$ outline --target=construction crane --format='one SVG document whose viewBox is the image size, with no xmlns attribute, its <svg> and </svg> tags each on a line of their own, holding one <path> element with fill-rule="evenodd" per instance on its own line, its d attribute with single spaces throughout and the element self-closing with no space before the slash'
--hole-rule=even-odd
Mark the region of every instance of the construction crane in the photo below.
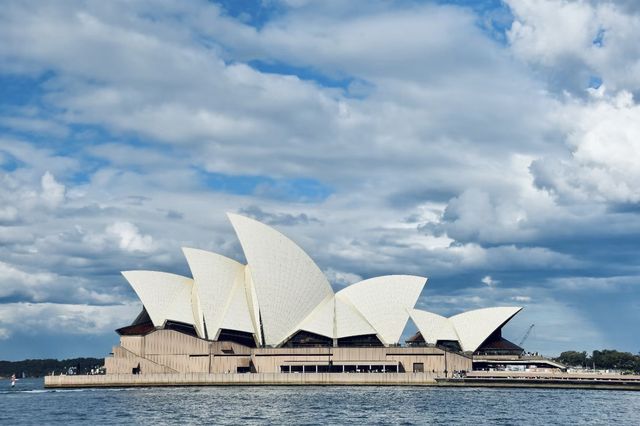
<svg viewBox="0 0 640 426">
<path fill-rule="evenodd" d="M 536 324 L 531 324 L 526 332 L 520 341 L 518 345 L 518 346 L 522 347 L 522 346 L 526 340 L 529 336 L 531 332 L 535 325 Z"/>
</svg>

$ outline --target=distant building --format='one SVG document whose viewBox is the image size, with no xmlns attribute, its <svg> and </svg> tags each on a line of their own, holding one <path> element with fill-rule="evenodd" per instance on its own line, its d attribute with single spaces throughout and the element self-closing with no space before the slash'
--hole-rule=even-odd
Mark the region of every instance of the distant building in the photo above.
<svg viewBox="0 0 640 426">
<path fill-rule="evenodd" d="M 522 309 L 518 307 L 487 308 L 464 313 L 448 318 L 413 308 L 427 281 L 424 277 L 405 275 L 380 276 L 362 281 L 335 292 L 320 269 L 300 247 L 276 230 L 255 220 L 235 214 L 228 214 L 245 253 L 247 265 L 211 252 L 190 248 L 182 248 L 192 273 L 192 278 L 155 271 L 128 271 L 123 273 L 143 303 L 143 310 L 131 325 L 118 329 L 122 342 L 106 360 L 107 373 L 200 372 L 214 373 L 241 372 L 427 372 L 438 375 L 471 369 L 471 354 L 519 355 L 523 349 L 501 337 L 501 328 Z M 409 347 L 400 347 L 400 338 L 410 316 L 420 331 L 407 342 Z"/>
</svg>

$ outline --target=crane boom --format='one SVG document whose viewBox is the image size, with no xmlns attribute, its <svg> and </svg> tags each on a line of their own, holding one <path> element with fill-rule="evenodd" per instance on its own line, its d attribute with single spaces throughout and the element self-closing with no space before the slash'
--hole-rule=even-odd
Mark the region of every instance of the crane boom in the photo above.
<svg viewBox="0 0 640 426">
<path fill-rule="evenodd" d="M 520 341 L 518 345 L 518 346 L 522 347 L 522 346 L 526 340 L 529 336 L 531 332 L 535 325 L 536 324 L 531 324 L 526 332 Z"/>
</svg>

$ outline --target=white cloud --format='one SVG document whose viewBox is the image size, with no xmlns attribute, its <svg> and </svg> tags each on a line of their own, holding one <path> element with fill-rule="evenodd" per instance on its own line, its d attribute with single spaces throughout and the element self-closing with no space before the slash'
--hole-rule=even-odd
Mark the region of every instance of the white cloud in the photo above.
<svg viewBox="0 0 640 426">
<path fill-rule="evenodd" d="M 640 201 L 640 117 L 640 106 L 635 103 L 630 92 L 623 91 L 613 96 L 608 96 L 603 93 L 591 100 L 583 102 L 576 101 L 568 118 L 572 120 L 572 126 L 567 142 L 571 150 L 571 156 L 567 159 L 545 159 L 534 163 L 533 170 L 538 184 L 554 190 L 561 195 L 575 198 L 579 200 L 596 200 L 626 203 L 635 203 Z"/>
<path fill-rule="evenodd" d="M 18 217 L 18 213 L 17 209 L 13 206 L 7 206 L 0 208 L 0 224 L 4 223 L 8 223 L 15 222 Z"/>
<path fill-rule="evenodd" d="M 44 271 L 32 271 L 21 269 L 8 263 L 0 261 L 0 298 L 23 300 L 34 302 L 48 302 L 46 301 L 73 303 L 110 304 L 122 302 L 123 294 L 113 288 L 105 288 L 84 277 L 60 275 L 54 272 Z"/>
<path fill-rule="evenodd" d="M 41 183 L 42 191 L 41 196 L 46 205 L 53 208 L 57 207 L 64 201 L 65 197 L 65 186 L 56 181 L 55 177 L 48 171 L 42 176 Z"/>
<path fill-rule="evenodd" d="M 599 30 L 594 8 L 587 2 L 581 1 L 549 0 L 536 1 L 532 0 L 506 0 L 515 16 L 511 29 L 507 32 L 509 41 L 515 52 L 527 59 L 533 60 L 549 66 L 556 65 L 558 61 L 565 60 L 573 56 L 580 57 L 590 50 L 594 51 L 593 41 Z"/>
<path fill-rule="evenodd" d="M 567 82 L 573 81 L 573 88 L 586 88 L 590 76 L 600 77 L 605 84 L 615 90 L 636 90 L 640 88 L 640 33 L 637 29 L 640 25 L 640 14 L 628 11 L 612 2 L 551 0 L 506 0 L 515 17 L 512 27 L 508 32 L 508 38 L 515 53 L 527 61 L 544 66 L 556 75 L 563 73 Z"/>
<path fill-rule="evenodd" d="M 4 328 L 0 328 L 0 340 L 8 340 L 11 335 L 11 331 L 8 329 Z"/>
<path fill-rule="evenodd" d="M 140 303 L 135 303 L 124 305 L 98 306 L 63 304 L 41 303 L 36 304 L 26 303 L 9 303 L 0 305 L 0 322 L 5 327 L 10 327 L 11 333 L 21 333 L 29 335 L 36 335 L 41 333 L 58 334 L 62 331 L 65 333 L 95 335 L 112 331 L 117 328 L 122 326 L 123 320 L 126 322 L 134 319 L 140 308 Z"/>
<path fill-rule="evenodd" d="M 553 288 L 559 289 L 572 292 L 581 293 L 588 292 L 593 294 L 598 293 L 615 293 L 621 290 L 628 289 L 638 285 L 640 281 L 637 276 L 621 276 L 601 277 L 579 276 L 573 277 L 561 277 L 552 279 L 550 283 Z"/>
<path fill-rule="evenodd" d="M 336 287 L 341 288 L 358 282 L 362 280 L 362 276 L 348 272 L 339 271 L 332 268 L 329 268 L 323 271 L 330 283 Z"/>
<path fill-rule="evenodd" d="M 490 288 L 492 288 L 496 286 L 496 285 L 500 282 L 495 280 L 489 275 L 487 275 L 482 278 L 481 282 Z"/>
<path fill-rule="evenodd" d="M 134 225 L 128 222 L 116 222 L 106 228 L 106 234 L 115 238 L 118 242 L 120 249 L 127 251 L 133 251 L 150 252 L 155 249 L 153 238 L 148 235 L 144 235 L 140 234 L 139 229 Z"/>
<path fill-rule="evenodd" d="M 21 131 L 25 131 L 35 133 L 50 134 L 59 137 L 67 136 L 69 132 L 67 128 L 55 122 L 27 116 L 10 116 L 8 117 L 0 117 L 0 125 Z"/>
</svg>

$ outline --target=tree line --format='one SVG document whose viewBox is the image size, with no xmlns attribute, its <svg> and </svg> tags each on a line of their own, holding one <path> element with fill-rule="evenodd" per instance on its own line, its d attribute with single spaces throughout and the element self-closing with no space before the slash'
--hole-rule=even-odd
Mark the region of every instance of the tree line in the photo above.
<svg viewBox="0 0 640 426">
<path fill-rule="evenodd" d="M 614 350 L 603 349 L 605 350 L 594 350 L 590 355 L 585 351 L 581 352 L 575 351 L 570 351 L 562 352 L 556 360 L 568 366 L 575 367 L 595 368 L 598 369 L 610 369 L 632 371 L 636 373 L 640 373 L 640 353 L 636 355 L 628 352 L 621 352 Z"/>
<path fill-rule="evenodd" d="M 19 361 L 0 361 L 0 377 L 10 377 L 13 373 L 18 377 L 22 377 L 23 373 L 28 377 L 41 377 L 49 375 L 53 372 L 60 374 L 61 372 L 68 373 L 70 368 L 77 372 L 74 374 L 89 374 L 91 370 L 104 364 L 104 358 L 74 358 L 65 360 L 49 359 L 30 359 Z"/>
</svg>

